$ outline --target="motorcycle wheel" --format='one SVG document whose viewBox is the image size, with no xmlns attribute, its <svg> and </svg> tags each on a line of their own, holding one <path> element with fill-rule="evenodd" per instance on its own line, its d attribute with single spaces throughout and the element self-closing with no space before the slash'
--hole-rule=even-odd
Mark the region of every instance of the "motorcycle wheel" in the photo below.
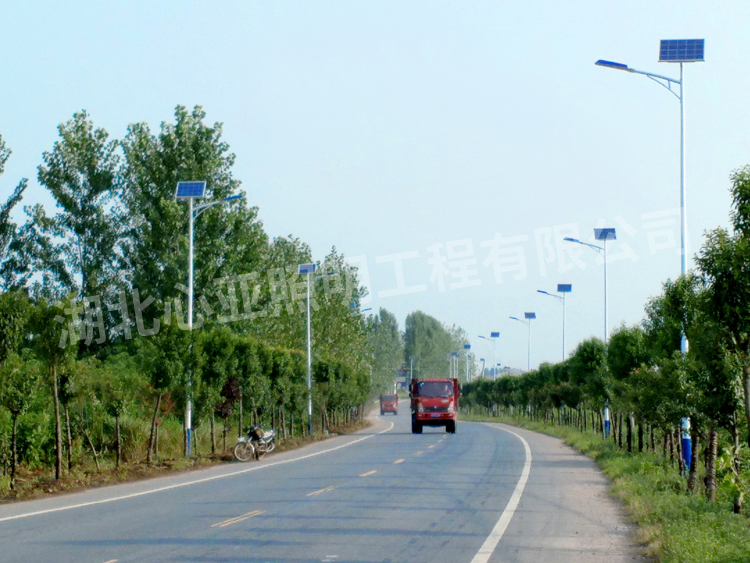
<svg viewBox="0 0 750 563">
<path fill-rule="evenodd" d="M 259 446 L 255 451 L 255 456 L 256 460 L 259 460 L 265 455 L 266 451 L 265 449 L 261 449 Z"/>
<path fill-rule="evenodd" d="M 267 446 L 266 452 L 271 452 L 274 450 L 275 446 L 275 442 L 270 442 Z"/>
<path fill-rule="evenodd" d="M 234 446 L 233 451 L 234 456 L 238 461 L 245 462 L 250 460 L 255 452 L 255 448 L 248 442 L 239 442 Z"/>
</svg>

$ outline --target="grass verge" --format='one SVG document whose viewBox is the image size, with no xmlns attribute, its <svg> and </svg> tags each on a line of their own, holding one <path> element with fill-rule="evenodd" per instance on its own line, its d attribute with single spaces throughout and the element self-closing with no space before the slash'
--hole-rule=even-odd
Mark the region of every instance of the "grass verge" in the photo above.
<svg viewBox="0 0 750 563">
<path fill-rule="evenodd" d="M 687 494 L 685 481 L 670 461 L 652 453 L 628 453 L 615 447 L 612 441 L 604 442 L 599 435 L 592 432 L 582 432 L 570 427 L 550 426 L 544 423 L 502 416 L 495 417 L 463 416 L 462 420 L 501 422 L 560 438 L 579 451 L 595 460 L 604 473 L 611 481 L 611 493 L 622 501 L 629 515 L 640 527 L 637 539 L 642 543 L 647 554 L 664 563 L 750 563 L 750 518 L 733 513 L 729 494 L 720 490 L 718 503 L 710 504 L 701 493 Z"/>
<path fill-rule="evenodd" d="M 0 503 L 37 499 L 54 495 L 81 491 L 114 484 L 164 476 L 168 474 L 198 470 L 219 464 L 236 462 L 230 451 L 213 455 L 197 456 L 190 459 L 180 458 L 162 458 L 148 466 L 145 462 L 123 463 L 117 469 L 111 460 L 102 460 L 101 469 L 97 470 L 93 462 L 75 465 L 71 471 L 65 470 L 62 478 L 58 480 L 51 476 L 49 468 L 37 469 L 19 468 L 16 479 L 16 489 L 9 489 L 7 476 L 0 476 Z M 278 452 L 293 450 L 308 444 L 343 434 L 350 434 L 368 427 L 372 424 L 370 420 L 366 419 L 344 426 L 332 427 L 330 433 L 326 434 L 316 432 L 311 436 L 290 438 L 279 441 L 275 450 L 269 457 Z"/>
</svg>

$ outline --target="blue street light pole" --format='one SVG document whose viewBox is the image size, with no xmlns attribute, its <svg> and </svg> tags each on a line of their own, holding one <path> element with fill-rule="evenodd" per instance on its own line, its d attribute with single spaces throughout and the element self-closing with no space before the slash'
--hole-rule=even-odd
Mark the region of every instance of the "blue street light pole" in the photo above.
<svg viewBox="0 0 750 563">
<path fill-rule="evenodd" d="M 466 371 L 465 380 L 468 384 L 470 375 L 469 368 L 469 358 L 471 346 L 470 344 L 465 344 L 464 347 L 465 352 L 466 356 Z"/>
</svg>

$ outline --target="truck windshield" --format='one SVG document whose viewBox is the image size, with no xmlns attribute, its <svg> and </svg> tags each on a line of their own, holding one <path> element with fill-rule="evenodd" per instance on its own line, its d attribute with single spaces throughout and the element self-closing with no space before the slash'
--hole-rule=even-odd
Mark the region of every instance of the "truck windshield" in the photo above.
<svg viewBox="0 0 750 563">
<path fill-rule="evenodd" d="M 419 383 L 419 396 L 428 398 L 433 397 L 451 397 L 454 393 L 452 382 L 423 382 L 425 381 Z"/>
<path fill-rule="evenodd" d="M 392 402 L 396 400 L 398 396 L 394 395 L 381 395 L 380 399 L 381 401 Z"/>
</svg>

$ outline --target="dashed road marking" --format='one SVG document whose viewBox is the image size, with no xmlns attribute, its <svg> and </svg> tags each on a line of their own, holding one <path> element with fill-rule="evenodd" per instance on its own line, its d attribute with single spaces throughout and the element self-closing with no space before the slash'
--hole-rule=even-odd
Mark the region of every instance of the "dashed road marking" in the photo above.
<svg viewBox="0 0 750 563">
<path fill-rule="evenodd" d="M 263 514 L 263 512 L 256 510 L 257 511 L 252 511 L 242 515 L 211 525 L 211 527 L 223 527 L 238 523 L 258 515 Z"/>
<path fill-rule="evenodd" d="M 390 431 L 395 426 L 392 421 L 386 429 L 331 448 L 289 459 L 265 463 L 249 468 L 175 484 L 158 487 L 135 493 L 75 504 L 14 515 L 0 518 L 0 522 L 10 521 L 25 518 L 46 514 L 91 506 L 129 499 L 174 489 L 231 477 L 307 459 L 345 448 L 369 439 L 373 437 Z"/>
<path fill-rule="evenodd" d="M 421 451 L 417 451 L 414 455 L 415 456 L 419 456 L 423 454 L 425 452 Z"/>
<path fill-rule="evenodd" d="M 315 496 L 320 494 L 334 489 L 336 487 L 332 486 L 330 486 L 325 488 L 314 491 L 307 494 L 305 495 L 308 497 Z"/>
<path fill-rule="evenodd" d="M 120 560 L 114 559 L 110 560 L 109 560 L 103 563 L 116 563 Z"/>
<path fill-rule="evenodd" d="M 360 477 L 366 477 L 374 474 L 377 473 L 377 470 L 373 470 L 369 471 L 360 475 Z"/>
<path fill-rule="evenodd" d="M 406 460 L 402 458 L 403 459 L 399 459 L 393 462 L 393 464 L 399 464 L 404 462 Z"/>
</svg>

